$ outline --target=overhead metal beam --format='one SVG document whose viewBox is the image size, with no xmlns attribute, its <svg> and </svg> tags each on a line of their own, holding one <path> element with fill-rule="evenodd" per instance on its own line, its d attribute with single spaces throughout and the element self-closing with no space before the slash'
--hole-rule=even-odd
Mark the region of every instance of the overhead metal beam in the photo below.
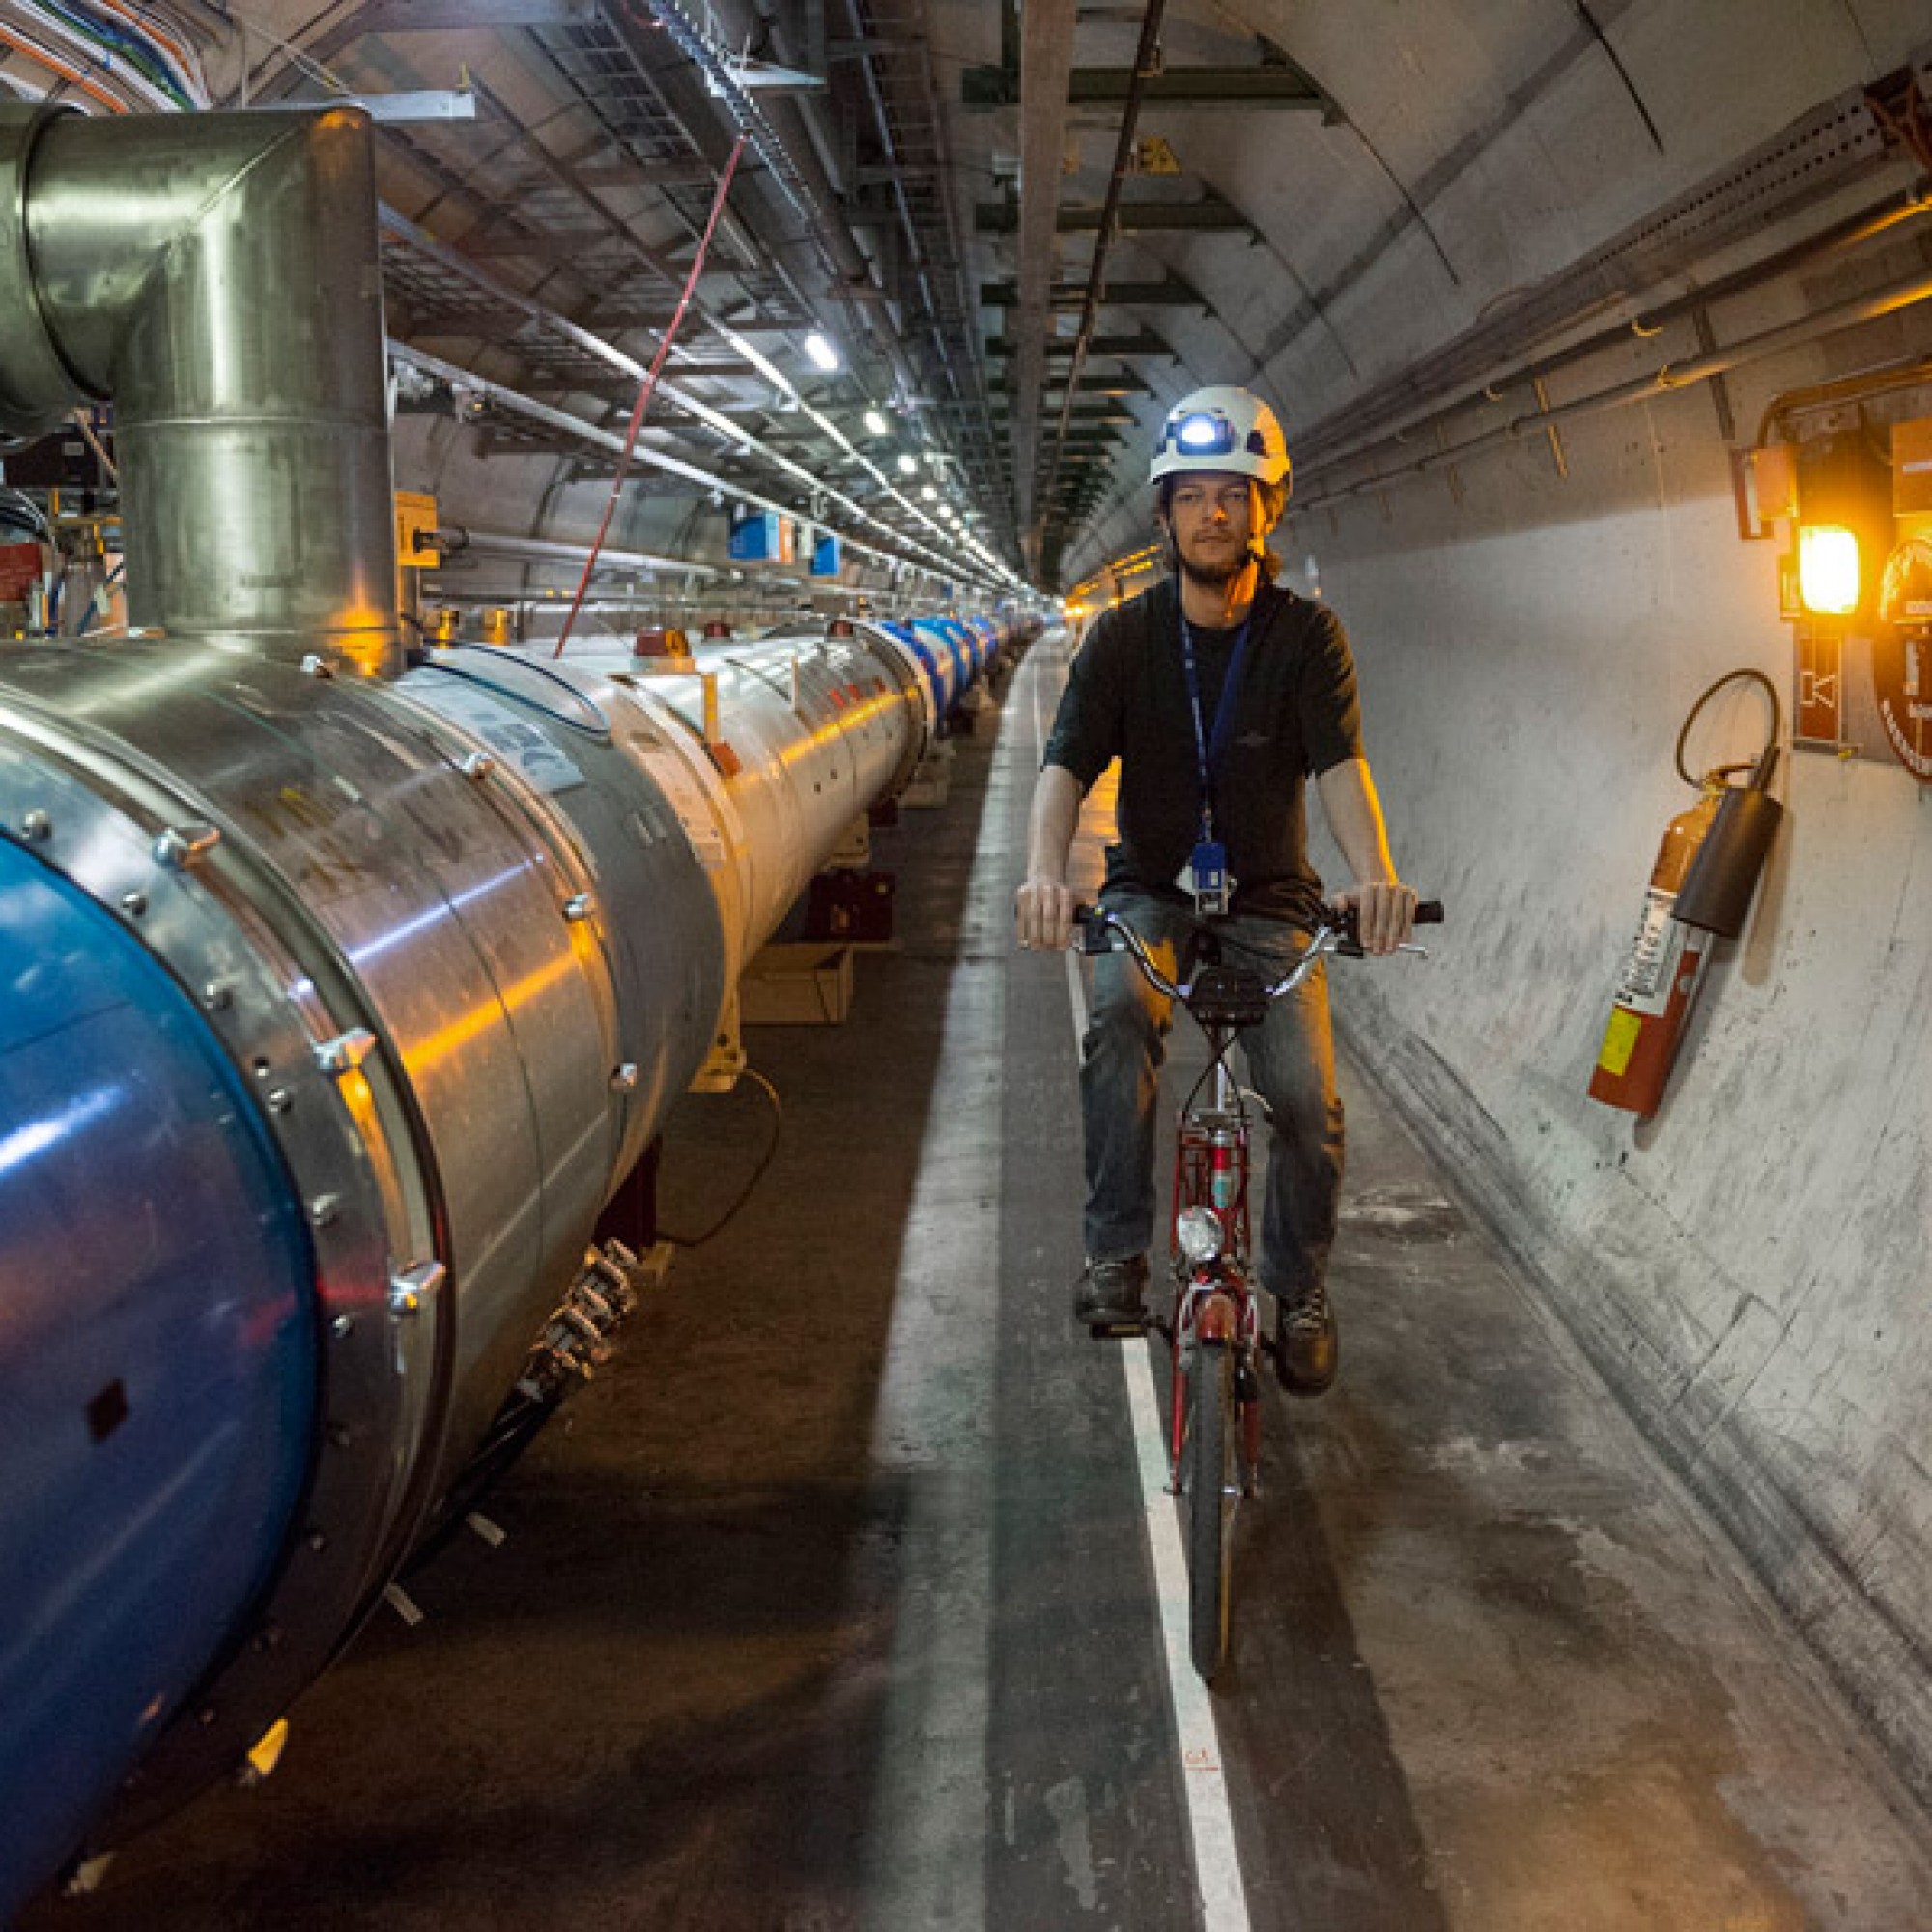
<svg viewBox="0 0 1932 1932">
<path fill-rule="evenodd" d="M 1070 468 L 1064 462 L 1060 482 L 1069 484 L 1084 472 L 1090 464 L 1109 461 L 1120 452 L 1124 440 L 1119 428 L 1108 424 L 1085 425 L 1069 432 L 1066 448 L 1072 459 Z M 1043 493 L 1046 487 L 1046 472 L 1042 463 L 1038 480 Z"/>
<path fill-rule="evenodd" d="M 558 231 L 544 235 L 515 231 L 477 230 L 464 237 L 464 252 L 476 260 L 526 259 L 556 266 L 579 264 L 600 253 L 608 257 L 617 252 L 621 244 L 606 230 Z"/>
<path fill-rule="evenodd" d="M 1334 103 L 1311 78 L 1290 63 L 1251 67 L 1173 68 L 1142 78 L 1142 103 L 1174 106 L 1223 106 L 1233 104 L 1262 108 L 1330 111 Z M 1118 105 L 1125 101 L 1134 76 L 1129 69 L 1071 68 L 1065 103 L 1073 107 Z M 965 69 L 961 80 L 961 101 L 968 108 L 992 109 L 1013 106 L 1021 101 L 1020 77 L 1001 66 Z"/>
<path fill-rule="evenodd" d="M 1083 373 L 1078 384 L 1078 393 L 1085 397 L 1147 396 L 1154 392 L 1145 380 L 1129 372 L 1113 374 Z M 1049 405 L 1056 405 L 1065 397 L 1065 376 L 1049 373 L 1046 399 Z M 995 393 L 1008 394 L 1005 383 L 996 381 L 993 385 Z"/>
<path fill-rule="evenodd" d="M 510 310 L 478 308 L 460 315 L 411 316 L 404 310 L 391 317 L 392 332 L 407 338 L 458 339 L 496 342 L 509 341 L 532 327 L 528 315 Z M 630 391 L 635 395 L 635 383 Z"/>
<path fill-rule="evenodd" d="M 595 14 L 595 0 L 371 0 L 352 15 L 355 30 L 362 34 L 391 35 L 429 30 L 495 29 L 582 24 Z"/>
<path fill-rule="evenodd" d="M 668 328 L 674 312 L 671 308 L 646 309 L 599 303 L 593 305 L 584 317 L 584 326 L 607 336 L 637 330 L 661 333 Z"/>
<path fill-rule="evenodd" d="M 638 388 L 637 382 L 606 381 L 585 376 L 582 381 L 557 380 L 527 384 L 522 392 L 540 402 L 560 404 L 572 397 L 589 396 L 608 403 L 629 405 L 635 401 Z M 686 383 L 721 375 L 753 375 L 749 363 L 737 371 L 679 365 L 679 372 Z M 465 334 L 469 331 L 454 327 L 395 331 L 402 339 L 413 340 Z M 776 447 L 786 440 L 781 436 L 765 435 L 760 440 Z M 731 407 L 717 406 L 717 413 L 727 416 L 737 413 Z"/>
<path fill-rule="evenodd" d="M 579 161 L 573 165 L 577 181 L 585 188 L 610 187 L 633 190 L 643 185 L 655 189 L 670 187 L 715 188 L 719 172 L 707 162 L 652 162 L 646 170 L 637 159 L 619 161 Z"/>
<path fill-rule="evenodd" d="M 1069 422 L 1076 426 L 1099 423 L 1123 427 L 1132 426 L 1137 420 L 1129 412 L 1117 403 L 1101 400 L 1089 403 L 1075 403 L 1067 415 Z M 1065 410 L 1065 399 L 1063 395 L 1061 406 Z"/>
<path fill-rule="evenodd" d="M 1118 232 L 1240 231 L 1255 234 L 1254 225 L 1236 209 L 1215 194 L 1197 201 L 1123 202 L 1114 211 L 1114 225 Z M 984 234 L 1011 233 L 1017 227 L 1019 210 L 1010 201 L 976 205 L 975 231 Z M 1057 213 L 1056 228 L 1059 233 L 1091 233 L 1099 230 L 1104 212 L 1100 207 L 1062 207 Z"/>
<path fill-rule="evenodd" d="M 1125 358 L 1153 357 L 1169 360 L 1179 359 L 1179 354 L 1155 332 L 1144 328 L 1131 334 L 1096 335 L 1089 345 L 1088 358 L 1104 357 Z M 1049 362 L 1070 358 L 1076 346 L 1072 337 L 1048 337 L 1045 347 L 1045 357 Z M 1010 357 L 1015 352 L 1014 345 L 1006 335 L 988 337 L 984 345 L 986 355 L 993 359 Z"/>
<path fill-rule="evenodd" d="M 1208 300 L 1181 278 L 1171 275 L 1157 281 L 1124 281 L 1108 284 L 1100 306 L 1170 306 L 1208 309 Z M 1081 311 L 1085 304 L 1087 288 L 1084 283 L 1054 283 L 1049 305 L 1056 311 Z M 1009 281 L 981 284 L 981 306 L 1010 309 L 1018 304 L 1016 285 Z"/>
<path fill-rule="evenodd" d="M 847 171 L 847 179 L 855 190 L 877 186 L 890 187 L 908 183 L 929 184 L 944 171 L 935 167 L 876 163 L 857 164 Z"/>
<path fill-rule="evenodd" d="M 261 93 L 272 61 L 280 66 L 271 82 L 272 93 L 278 97 L 302 80 L 315 65 L 326 69 L 357 41 L 372 34 L 393 35 L 428 30 L 581 25 L 595 16 L 596 0 L 361 0 L 298 52 L 284 43 L 261 66 L 250 92 Z"/>
</svg>

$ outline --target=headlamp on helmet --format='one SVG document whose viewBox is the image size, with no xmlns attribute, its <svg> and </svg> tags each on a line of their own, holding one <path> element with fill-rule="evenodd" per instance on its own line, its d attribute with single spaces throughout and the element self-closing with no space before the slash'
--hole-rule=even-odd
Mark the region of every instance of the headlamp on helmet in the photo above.
<svg viewBox="0 0 1932 1932">
<path fill-rule="evenodd" d="M 1175 440 L 1182 448 L 1199 453 L 1211 451 L 1223 454 L 1234 447 L 1234 431 L 1226 419 L 1217 412 L 1193 413 L 1181 419 L 1175 432 Z"/>
<path fill-rule="evenodd" d="M 1163 433 L 1163 448 L 1170 443 L 1192 456 L 1228 455 L 1237 446 L 1236 429 L 1219 411 L 1192 412 L 1177 419 L 1171 418 Z M 1245 441 L 1250 452 L 1258 456 L 1266 455 L 1265 445 L 1259 431 L 1251 431 Z"/>
</svg>

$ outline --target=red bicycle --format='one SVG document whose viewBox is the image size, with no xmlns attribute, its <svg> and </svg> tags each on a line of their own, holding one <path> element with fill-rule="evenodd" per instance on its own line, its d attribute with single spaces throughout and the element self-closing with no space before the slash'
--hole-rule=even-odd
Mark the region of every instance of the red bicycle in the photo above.
<svg viewBox="0 0 1932 1932">
<path fill-rule="evenodd" d="M 1259 1359 L 1275 1346 L 1261 1331 L 1258 1293 L 1252 1284 L 1249 1198 L 1251 1109 L 1264 1113 L 1262 1102 L 1236 1082 L 1227 1059 L 1241 1031 L 1262 1021 L 1273 1000 L 1293 994 L 1326 956 L 1363 957 L 1352 911 L 1327 908 L 1308 946 L 1289 971 L 1270 982 L 1251 968 L 1224 963 L 1214 922 L 1199 922 L 1177 985 L 1161 969 L 1138 932 L 1104 907 L 1081 907 L 1077 915 L 1085 952 L 1126 951 L 1154 990 L 1184 1007 L 1208 1037 L 1211 1060 L 1179 1110 L 1169 1250 L 1175 1286 L 1172 1317 L 1151 1320 L 1172 1350 L 1168 1490 L 1181 1500 L 1189 1577 L 1190 1651 L 1197 1672 L 1210 1682 L 1225 1661 L 1228 1637 L 1233 1518 L 1239 1503 L 1257 1494 L 1260 1452 Z M 1416 923 L 1440 923 L 1442 904 L 1429 900 L 1416 909 Z M 1419 946 L 1400 950 L 1427 956 Z"/>
</svg>

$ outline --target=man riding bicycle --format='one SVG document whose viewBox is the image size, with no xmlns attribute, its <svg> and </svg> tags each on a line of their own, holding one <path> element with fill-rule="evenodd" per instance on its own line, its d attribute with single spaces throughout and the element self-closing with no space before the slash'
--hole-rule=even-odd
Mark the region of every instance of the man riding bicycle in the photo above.
<svg viewBox="0 0 1932 1932">
<path fill-rule="evenodd" d="M 1278 561 L 1264 543 L 1288 499 L 1291 465 L 1274 412 L 1246 390 L 1212 386 L 1188 395 L 1166 417 L 1150 471 L 1174 578 L 1102 615 L 1074 662 L 1047 746 L 1032 810 L 1027 877 L 1015 899 L 1020 945 L 1063 950 L 1070 943 L 1075 896 L 1065 878 L 1082 798 L 1113 760 L 1121 760 L 1117 843 L 1109 847 L 1101 903 L 1129 922 L 1173 969 L 1199 919 L 1212 916 L 1227 953 L 1274 979 L 1298 955 L 1318 920 L 1323 890 L 1306 855 L 1305 782 L 1315 778 L 1327 823 L 1354 879 L 1334 900 L 1356 911 L 1364 950 L 1385 955 L 1409 937 L 1417 895 L 1397 877 L 1361 736 L 1352 660 L 1342 626 L 1328 610 L 1273 583 Z M 1321 966 L 1241 1039 L 1251 1078 L 1273 1121 L 1259 1278 L 1278 1299 L 1277 1371 L 1292 1393 L 1321 1394 L 1336 1376 L 1338 1339 L 1325 1287 L 1345 1152 L 1323 972 Z M 1124 954 L 1095 959 L 1093 1013 L 1083 1046 L 1082 1096 L 1086 1152 L 1085 1268 L 1075 1294 L 1075 1317 L 1099 1332 L 1142 1321 L 1155 1210 L 1153 1169 L 1157 1078 L 1172 1010 Z"/>
</svg>

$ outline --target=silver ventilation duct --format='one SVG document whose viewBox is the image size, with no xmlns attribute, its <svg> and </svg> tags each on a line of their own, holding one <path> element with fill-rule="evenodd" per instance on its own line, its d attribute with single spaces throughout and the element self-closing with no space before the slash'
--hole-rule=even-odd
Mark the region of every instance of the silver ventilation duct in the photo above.
<svg viewBox="0 0 1932 1932">
<path fill-rule="evenodd" d="M 369 675 L 391 675 L 400 668 L 381 285 L 370 141 L 361 110 L 97 120 L 47 107 L 0 106 L 0 428 L 18 437 L 43 435 L 78 403 L 114 399 L 131 624 L 278 654 L 318 655 Z"/>
</svg>

